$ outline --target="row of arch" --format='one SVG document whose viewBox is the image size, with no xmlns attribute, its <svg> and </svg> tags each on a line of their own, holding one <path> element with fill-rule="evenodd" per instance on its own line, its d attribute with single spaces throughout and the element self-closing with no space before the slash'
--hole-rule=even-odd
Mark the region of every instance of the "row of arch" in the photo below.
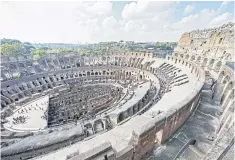
<svg viewBox="0 0 235 160">
<path fill-rule="evenodd" d="M 129 108 L 125 111 L 121 112 L 118 116 L 117 123 L 119 123 L 128 118 L 129 117 L 133 116 L 134 115 L 142 109 L 148 101 L 149 97 L 149 92 L 147 92 L 143 98 L 138 101 L 139 102 Z"/>
<path fill-rule="evenodd" d="M 171 56 L 169 56 L 165 58 L 169 61 L 171 61 L 175 64 L 180 64 L 192 70 L 190 71 L 193 75 L 194 73 L 198 79 L 198 81 L 201 77 L 202 72 L 200 67 L 198 67 L 198 65 L 193 62 L 191 62 L 182 58 L 175 57 Z"/>
<path fill-rule="evenodd" d="M 233 75 L 234 77 L 232 70 L 231 70 L 227 67 L 224 66 L 224 67 L 221 71 L 218 76 L 217 83 L 219 86 L 220 84 L 221 90 L 219 99 L 217 99 L 222 106 L 224 107 L 228 106 L 225 104 L 227 104 L 226 100 L 231 100 L 232 97 L 233 99 L 234 91 L 234 79 Z"/>
<path fill-rule="evenodd" d="M 102 70 L 74 71 L 66 72 L 48 76 L 49 77 L 43 76 L 37 79 L 35 75 L 35 79 L 27 82 L 23 82 L 18 84 L 19 85 L 15 84 L 14 86 L 7 85 L 2 89 L 1 96 L 3 101 L 2 102 L 2 106 L 6 107 L 10 102 L 18 101 L 20 99 L 26 96 L 31 94 L 31 92 L 41 92 L 44 90 L 51 89 L 55 86 L 62 84 L 65 82 L 68 82 L 72 80 L 79 79 L 83 81 L 90 80 L 94 81 L 92 80 L 113 79 L 117 79 L 115 80 L 121 79 L 123 80 L 132 78 L 141 79 L 145 77 L 145 73 L 137 69 L 136 69 L 131 70 L 130 68 L 128 69 Z"/>
<path fill-rule="evenodd" d="M 206 69 L 212 70 L 218 73 L 219 73 L 220 70 L 224 64 L 224 61 L 213 58 L 205 57 L 204 56 L 196 55 L 182 54 L 174 53 L 174 57 L 176 57 L 184 59 L 189 61 L 194 62 L 198 64 L 203 68 L 208 68 Z"/>
</svg>

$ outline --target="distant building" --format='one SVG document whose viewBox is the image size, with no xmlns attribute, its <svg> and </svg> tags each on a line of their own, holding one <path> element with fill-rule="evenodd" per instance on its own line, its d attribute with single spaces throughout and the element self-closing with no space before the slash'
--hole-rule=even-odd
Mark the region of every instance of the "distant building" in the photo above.
<svg viewBox="0 0 235 160">
<path fill-rule="evenodd" d="M 124 41 L 125 45 L 133 45 L 134 43 L 134 41 L 125 41 L 125 43 Z"/>
</svg>

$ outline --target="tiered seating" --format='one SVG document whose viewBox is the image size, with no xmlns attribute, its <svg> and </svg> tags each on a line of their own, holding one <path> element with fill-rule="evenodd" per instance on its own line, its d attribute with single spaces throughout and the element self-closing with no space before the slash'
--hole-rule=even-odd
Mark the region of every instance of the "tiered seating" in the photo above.
<svg viewBox="0 0 235 160">
<path fill-rule="evenodd" d="M 171 91 L 171 88 L 175 86 L 179 86 L 189 82 L 188 78 L 186 74 L 182 74 L 182 73 L 181 69 L 178 68 L 173 65 L 169 64 L 165 62 L 159 66 L 159 68 L 164 76 L 168 83 L 169 84 L 165 84 L 169 87 L 166 92 Z"/>
</svg>

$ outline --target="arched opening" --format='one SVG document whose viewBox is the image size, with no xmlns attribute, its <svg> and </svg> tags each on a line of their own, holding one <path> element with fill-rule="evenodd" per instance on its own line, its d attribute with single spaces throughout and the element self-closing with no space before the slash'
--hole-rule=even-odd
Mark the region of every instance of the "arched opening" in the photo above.
<svg viewBox="0 0 235 160">
<path fill-rule="evenodd" d="M 133 114 L 133 109 L 131 108 L 130 107 L 127 111 L 129 116 L 132 116 Z"/>
<path fill-rule="evenodd" d="M 230 81 L 230 76 L 228 74 L 224 79 L 222 83 L 225 84 Z"/>
<path fill-rule="evenodd" d="M 219 43 L 220 45 L 221 43 L 223 39 L 224 38 L 220 38 Z"/>
<path fill-rule="evenodd" d="M 185 59 L 188 59 L 189 57 L 188 53 L 185 57 Z"/>
<path fill-rule="evenodd" d="M 217 62 L 215 67 L 214 70 L 215 72 L 219 72 L 219 71 L 222 66 L 222 62 L 220 61 L 218 62 Z"/>
<path fill-rule="evenodd" d="M 160 129 L 156 134 L 156 136 L 155 143 L 160 144 L 161 144 L 163 136 L 163 129 Z"/>
<path fill-rule="evenodd" d="M 102 121 L 100 120 L 96 121 L 94 123 L 94 131 L 97 133 L 104 130 L 104 125 Z"/>
<path fill-rule="evenodd" d="M 138 111 L 138 105 L 135 105 L 133 108 L 133 115 L 137 113 Z"/>
<path fill-rule="evenodd" d="M 201 57 L 200 56 L 198 57 L 196 62 L 199 63 L 201 62 Z"/>
<path fill-rule="evenodd" d="M 193 44 L 193 40 L 191 40 L 190 43 L 191 46 Z"/>
<path fill-rule="evenodd" d="M 230 53 L 227 53 L 225 57 L 226 60 L 228 60 L 232 59 L 232 57 Z"/>
<path fill-rule="evenodd" d="M 223 94 L 221 98 L 220 104 L 223 104 L 225 99 L 227 96 L 227 95 L 229 92 L 233 87 L 233 82 L 229 82 L 229 83 L 225 89 Z"/>
<path fill-rule="evenodd" d="M 207 63 L 208 59 L 206 58 L 203 60 L 202 67 L 205 67 Z"/>
<path fill-rule="evenodd" d="M 118 119 L 119 121 L 117 122 L 120 122 L 124 120 L 126 118 L 125 113 L 126 112 L 122 112 L 121 114 L 120 112 Z"/>
<path fill-rule="evenodd" d="M 218 78 L 218 82 L 221 82 L 224 76 L 225 76 L 225 72 L 223 71 L 219 74 Z"/>
<path fill-rule="evenodd" d="M 234 90 L 233 88 L 232 92 L 227 92 L 230 94 L 227 96 L 225 96 L 225 98 L 222 102 L 222 107 L 224 108 L 229 107 L 227 105 L 231 106 L 235 106 L 233 105 L 234 101 Z M 233 102 L 231 103 L 229 105 L 229 102 Z"/>
<path fill-rule="evenodd" d="M 196 144 L 196 140 L 195 139 L 191 139 L 189 143 L 189 145 L 195 145 Z"/>
<path fill-rule="evenodd" d="M 191 56 L 191 61 L 194 61 L 195 60 L 195 56 L 193 56 L 195 55 Z"/>
<path fill-rule="evenodd" d="M 216 60 L 212 59 L 211 59 L 209 63 L 208 68 L 211 69 L 213 68 L 214 62 Z"/>
</svg>

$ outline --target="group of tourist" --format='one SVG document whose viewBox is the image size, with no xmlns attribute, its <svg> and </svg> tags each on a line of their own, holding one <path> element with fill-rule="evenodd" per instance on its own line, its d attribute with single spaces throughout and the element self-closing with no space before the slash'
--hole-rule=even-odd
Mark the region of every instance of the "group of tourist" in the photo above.
<svg viewBox="0 0 235 160">
<path fill-rule="evenodd" d="M 13 118 L 13 122 L 11 123 L 16 124 L 25 123 L 26 122 L 26 118 L 28 118 L 28 115 L 27 117 L 23 116 L 18 116 L 20 117 Z"/>
</svg>

